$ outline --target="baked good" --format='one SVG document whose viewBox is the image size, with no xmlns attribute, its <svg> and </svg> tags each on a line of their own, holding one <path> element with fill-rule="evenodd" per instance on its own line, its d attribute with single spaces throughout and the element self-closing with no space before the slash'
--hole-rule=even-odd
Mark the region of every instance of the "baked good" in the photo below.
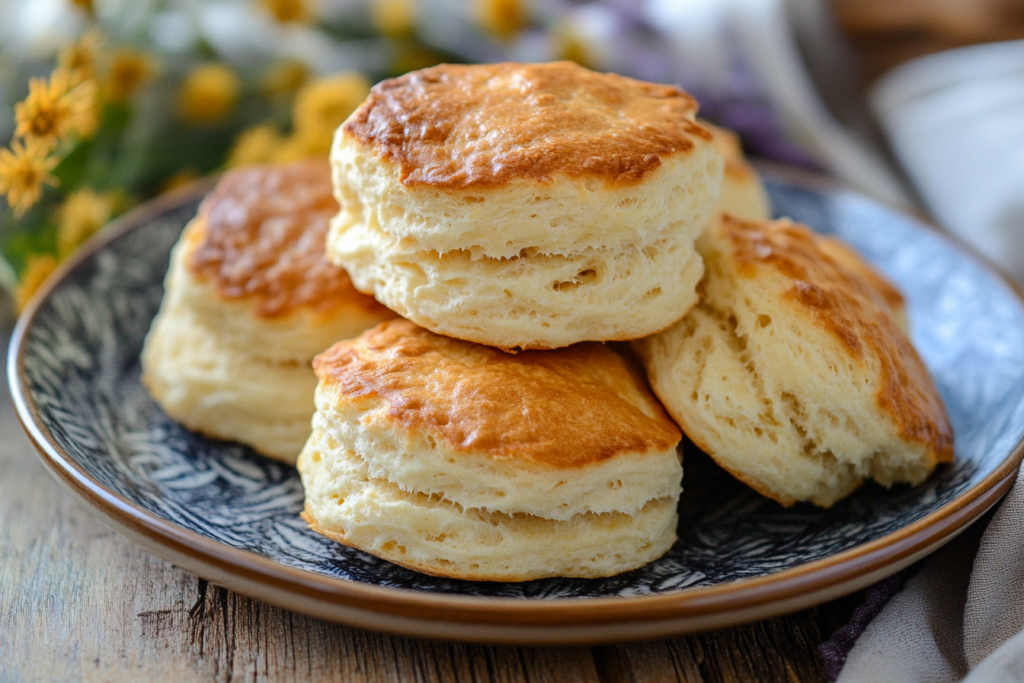
<svg viewBox="0 0 1024 683">
<path fill-rule="evenodd" d="M 639 369 L 602 344 L 587 343 L 556 351 L 529 351 L 514 355 L 489 347 L 440 336 L 402 319 L 385 323 L 352 340 L 338 343 L 314 360 L 318 382 L 313 432 L 297 463 L 306 492 L 304 517 L 313 530 L 337 541 L 422 572 L 461 579 L 519 581 L 551 576 L 600 577 L 634 569 L 664 554 L 675 540 L 676 512 L 682 473 L 677 447 L 681 434 L 649 391 Z"/>
<path fill-rule="evenodd" d="M 905 334 L 909 334 L 909 322 L 904 298 L 899 290 L 865 260 L 847 243 L 836 237 L 821 237 L 818 241 L 819 248 L 832 259 L 843 267 L 859 276 L 880 295 L 890 310 L 897 325 Z"/>
<path fill-rule="evenodd" d="M 805 227 L 787 221 L 745 222 L 725 216 L 697 242 L 707 268 L 700 305 L 678 324 L 634 345 L 647 368 L 654 391 L 686 434 L 722 466 L 750 486 L 785 505 L 806 500 L 826 508 L 855 489 L 867 477 L 887 486 L 897 482 L 920 483 L 940 463 L 953 458 L 953 432 L 941 399 L 926 368 L 880 295 L 856 274 L 837 263 L 821 248 L 821 240 Z"/>
<path fill-rule="evenodd" d="M 381 82 L 336 134 L 331 154 L 335 192 L 342 209 L 328 232 L 327 255 L 348 271 L 357 287 L 408 319 L 437 333 L 503 348 L 555 348 L 586 340 L 627 340 L 650 334 L 675 322 L 696 302 L 695 287 L 703 271 L 692 242 L 706 227 L 718 197 L 722 163 L 709 131 L 694 121 L 697 103 L 680 89 L 587 70 L 569 62 L 545 64 L 441 65 Z"/>
<path fill-rule="evenodd" d="M 739 138 L 734 132 L 701 120 L 700 124 L 707 128 L 713 133 L 715 147 L 723 157 L 724 165 L 718 212 L 727 213 L 737 218 L 749 220 L 769 220 L 771 216 L 770 201 L 760 176 L 745 158 Z"/>
<path fill-rule="evenodd" d="M 769 197 L 760 176 L 744 156 L 738 136 L 730 130 L 702 121 L 698 121 L 714 134 L 714 142 L 724 161 L 724 166 L 719 204 L 719 213 L 726 213 L 738 219 L 760 221 L 771 220 L 771 206 Z M 819 247 L 834 260 L 861 277 L 882 296 L 889 306 L 898 325 L 905 333 L 909 331 L 905 302 L 901 293 L 883 276 L 846 243 L 835 237 L 821 237 L 818 242 Z"/>
<path fill-rule="evenodd" d="M 352 337 L 395 314 L 354 289 L 345 273 L 325 259 L 323 245 L 329 219 L 338 210 L 331 191 L 329 167 L 323 160 L 286 165 L 256 167 L 228 172 L 207 198 L 173 250 L 165 296 L 142 353 L 143 383 L 168 415 L 192 429 L 214 437 L 240 441 L 267 455 L 293 464 L 309 433 L 316 381 L 311 368 L 312 357 L 338 340 Z"/>
</svg>

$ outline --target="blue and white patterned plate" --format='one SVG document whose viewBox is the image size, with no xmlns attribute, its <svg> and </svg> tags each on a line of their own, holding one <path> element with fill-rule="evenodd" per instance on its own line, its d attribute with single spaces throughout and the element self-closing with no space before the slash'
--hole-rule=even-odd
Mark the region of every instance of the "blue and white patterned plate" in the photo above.
<svg viewBox="0 0 1024 683">
<path fill-rule="evenodd" d="M 867 486 L 829 511 L 802 504 L 786 509 L 744 487 L 690 445 L 686 453 L 678 542 L 668 554 L 640 570 L 601 580 L 548 579 L 522 583 L 461 582 L 422 575 L 330 541 L 309 531 L 299 517 L 304 496 L 296 471 L 242 447 L 193 434 L 166 417 L 141 387 L 138 354 L 160 301 L 169 252 L 209 184 L 158 201 L 130 215 L 66 267 L 20 321 L 9 357 L 12 392 L 26 430 L 54 475 L 114 527 L 164 557 L 218 583 L 295 610 L 356 625 L 420 635 L 517 642 L 592 642 L 680 633 L 760 618 L 824 601 L 876 581 L 931 551 L 991 506 L 1008 487 L 1021 459 L 1024 433 L 1024 309 L 1018 296 L 997 276 L 920 222 L 846 191 L 790 175 L 768 175 L 775 211 L 847 240 L 893 279 L 907 296 L 914 340 L 946 400 L 956 435 L 956 461 L 916 488 Z"/>
</svg>

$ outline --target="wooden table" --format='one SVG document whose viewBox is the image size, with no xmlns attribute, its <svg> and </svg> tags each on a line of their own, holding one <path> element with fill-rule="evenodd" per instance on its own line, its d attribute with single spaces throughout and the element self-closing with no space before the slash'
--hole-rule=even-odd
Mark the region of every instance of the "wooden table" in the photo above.
<svg viewBox="0 0 1024 683">
<path fill-rule="evenodd" d="M 332 624 L 282 610 L 213 585 L 152 555 L 103 525 L 49 477 L 22 432 L 6 389 L 0 397 L 0 681 L 240 681 L 532 681 L 599 681 L 603 683 L 661 681 L 824 681 L 826 673 L 815 648 L 847 620 L 857 603 L 857 595 L 815 609 L 738 628 L 654 642 L 587 647 L 546 648 L 472 645 L 398 637 Z M 0 344 L 5 349 L 11 325 L 8 314 Z"/>
</svg>

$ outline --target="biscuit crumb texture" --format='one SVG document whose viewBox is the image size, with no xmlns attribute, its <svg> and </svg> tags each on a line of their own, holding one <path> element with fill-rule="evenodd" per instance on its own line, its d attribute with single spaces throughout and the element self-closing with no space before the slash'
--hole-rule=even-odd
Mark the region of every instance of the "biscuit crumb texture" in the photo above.
<svg viewBox="0 0 1024 683">
<path fill-rule="evenodd" d="M 767 223 L 738 221 L 727 216 L 697 243 L 707 268 L 700 304 L 676 326 L 633 344 L 648 369 L 653 388 L 684 432 L 719 464 L 759 492 L 787 505 L 804 500 L 828 508 L 870 478 L 887 487 L 898 482 L 921 483 L 939 463 L 953 458 L 953 432 L 937 389 L 883 296 L 855 272 L 826 255 L 819 238 L 804 227 L 784 220 Z"/>
</svg>

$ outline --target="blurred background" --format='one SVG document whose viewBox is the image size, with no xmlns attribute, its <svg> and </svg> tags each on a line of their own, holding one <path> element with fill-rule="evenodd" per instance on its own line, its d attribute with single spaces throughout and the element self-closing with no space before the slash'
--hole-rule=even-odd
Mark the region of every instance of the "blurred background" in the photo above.
<svg viewBox="0 0 1024 683">
<path fill-rule="evenodd" d="M 227 167 L 326 155 L 334 131 L 378 80 L 441 62 L 542 61 L 568 59 L 597 70 L 683 86 L 700 100 L 701 116 L 739 132 L 748 155 L 825 174 L 893 206 L 925 214 L 1024 281 L 1024 0 L 446 0 L 0 0 L 0 197 L 0 285 L 12 292 L 20 308 L 59 263 L 112 218 L 157 194 Z"/>
</svg>

